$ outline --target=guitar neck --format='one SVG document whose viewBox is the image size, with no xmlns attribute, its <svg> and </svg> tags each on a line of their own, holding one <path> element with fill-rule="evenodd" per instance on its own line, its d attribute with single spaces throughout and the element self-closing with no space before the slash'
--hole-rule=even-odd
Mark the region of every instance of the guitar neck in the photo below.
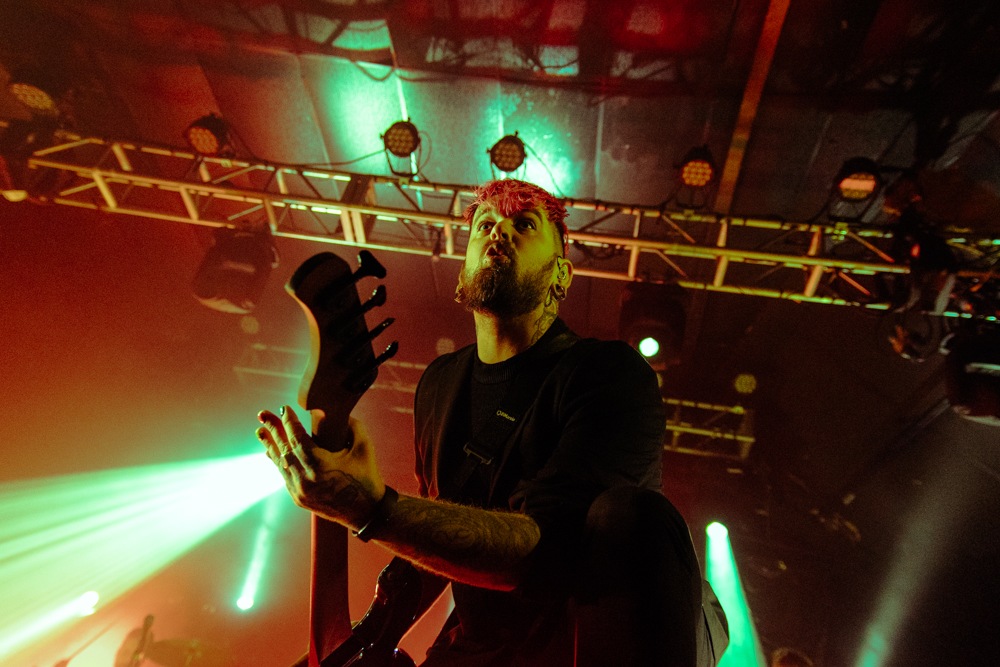
<svg viewBox="0 0 1000 667">
<path fill-rule="evenodd" d="M 299 387 L 298 404 L 310 412 L 313 437 L 319 446 L 332 451 L 348 448 L 350 412 L 377 376 L 378 364 L 395 354 L 396 344 L 392 344 L 378 358 L 373 353 L 371 341 L 392 322 L 390 317 L 369 332 L 365 319 L 367 311 L 385 303 L 385 287 L 379 286 L 367 302 L 361 303 L 355 284 L 363 277 L 385 278 L 385 270 L 368 251 L 360 251 L 360 267 L 354 273 L 346 262 L 332 253 L 320 253 L 305 261 L 290 278 L 285 290 L 301 305 L 310 329 L 310 360 Z M 340 647 L 353 641 L 348 604 L 347 561 L 347 530 L 341 526 L 313 515 L 313 548 L 311 574 L 309 664 L 317 664 Z"/>
<path fill-rule="evenodd" d="M 349 425 L 346 420 L 330 419 L 325 416 L 332 411 L 320 409 L 312 409 L 310 412 L 312 420 L 311 432 L 314 440 L 319 446 L 330 451 L 338 451 L 349 448 L 351 444 L 351 434 Z"/>
</svg>

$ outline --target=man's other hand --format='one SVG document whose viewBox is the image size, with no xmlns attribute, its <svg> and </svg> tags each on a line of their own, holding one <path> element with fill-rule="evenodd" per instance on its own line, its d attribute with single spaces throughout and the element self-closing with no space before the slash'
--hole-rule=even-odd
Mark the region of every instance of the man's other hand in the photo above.
<svg viewBox="0 0 1000 667">
<path fill-rule="evenodd" d="M 366 430 L 361 422 L 351 418 L 349 424 L 351 436 L 347 448 L 334 452 L 318 446 L 289 406 L 283 406 L 280 416 L 265 410 L 257 415 L 263 426 L 257 429 L 257 436 L 264 445 L 268 456 L 281 472 L 288 490 L 295 504 L 357 531 L 369 518 L 375 505 L 385 493 L 385 486 L 375 462 L 374 450 Z"/>
</svg>

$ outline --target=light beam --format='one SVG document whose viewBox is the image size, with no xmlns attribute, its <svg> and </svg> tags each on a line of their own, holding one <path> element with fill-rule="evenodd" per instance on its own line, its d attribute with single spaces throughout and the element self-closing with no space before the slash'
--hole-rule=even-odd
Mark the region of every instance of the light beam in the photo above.
<svg viewBox="0 0 1000 667">
<path fill-rule="evenodd" d="M 274 530 L 279 508 L 279 502 L 286 497 L 282 495 L 272 495 L 265 504 L 263 517 L 255 537 L 254 549 L 240 595 L 236 602 L 236 606 L 243 611 L 247 611 L 255 605 L 258 592 L 265 568 L 269 560 L 274 542 Z"/>
<path fill-rule="evenodd" d="M 104 604 L 116 599 L 184 554 L 249 507 L 284 486 L 279 474 L 262 453 L 244 456 L 94 472 L 50 478 L 10 482 L 0 485 L 0 587 L 3 602 L 0 611 L 0 661 L 47 635 L 73 617 L 67 610 L 68 600 L 74 600 L 76 615 L 80 609 L 79 591 L 97 591 L 88 597 L 92 609 L 96 593 Z"/>
<path fill-rule="evenodd" d="M 707 543 L 707 553 L 706 576 L 713 588 L 726 614 L 729 632 L 729 644 L 719 663 L 719 667 L 765 667 L 765 659 L 756 632 L 740 578 L 726 527 L 718 522 L 713 522 L 706 527 Z"/>
</svg>

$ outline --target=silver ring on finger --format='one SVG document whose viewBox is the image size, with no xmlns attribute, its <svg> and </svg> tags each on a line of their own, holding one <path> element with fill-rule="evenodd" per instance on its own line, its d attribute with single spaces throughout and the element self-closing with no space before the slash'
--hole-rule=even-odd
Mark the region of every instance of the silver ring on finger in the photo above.
<svg viewBox="0 0 1000 667">
<path fill-rule="evenodd" d="M 282 463 L 282 467 L 287 470 L 296 462 L 296 457 L 293 452 L 289 451 L 281 457 Z"/>
</svg>

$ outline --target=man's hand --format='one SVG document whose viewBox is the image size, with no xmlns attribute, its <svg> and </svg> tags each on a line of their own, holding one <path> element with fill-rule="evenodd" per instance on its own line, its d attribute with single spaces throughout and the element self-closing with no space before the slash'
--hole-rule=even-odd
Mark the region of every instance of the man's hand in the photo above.
<svg viewBox="0 0 1000 667">
<path fill-rule="evenodd" d="M 517 585 L 529 555 L 540 540 L 540 529 L 531 517 L 518 513 L 469 507 L 437 500 L 401 495 L 393 508 L 391 518 L 374 539 L 390 550 L 425 569 L 449 579 L 487 588 L 510 590 Z M 370 520 L 377 502 L 385 494 L 385 487 L 375 463 L 372 445 L 363 425 L 352 418 L 349 423 L 352 439 L 349 449 L 333 452 L 319 447 L 289 407 L 285 406 L 281 417 L 264 410 L 257 416 L 264 425 L 256 431 L 270 458 L 282 472 L 288 491 L 297 505 L 356 531 Z"/>
<path fill-rule="evenodd" d="M 259 413 L 258 418 L 264 426 L 257 429 L 257 436 L 264 445 L 268 456 L 280 470 L 290 494 L 297 505 L 355 530 L 359 529 L 370 517 L 375 505 L 385 493 L 385 486 L 376 465 L 373 449 L 368 434 L 361 423 L 351 417 L 349 425 L 352 436 L 349 448 L 335 452 L 321 448 L 315 443 L 289 406 L 284 406 L 280 417 L 266 410 Z"/>
</svg>

